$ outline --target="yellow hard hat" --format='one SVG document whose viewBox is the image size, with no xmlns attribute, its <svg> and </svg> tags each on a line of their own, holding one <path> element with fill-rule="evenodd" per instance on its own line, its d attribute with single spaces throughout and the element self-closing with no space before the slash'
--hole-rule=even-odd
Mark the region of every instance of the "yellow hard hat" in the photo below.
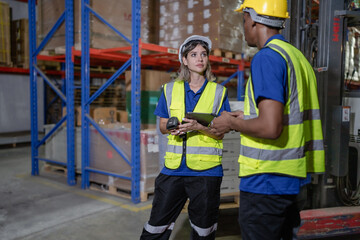
<svg viewBox="0 0 360 240">
<path fill-rule="evenodd" d="M 249 8 L 254 9 L 254 10 L 258 15 L 262 15 L 280 18 L 289 18 L 289 14 L 287 11 L 287 0 L 244 0 L 241 6 L 237 9 L 234 11 L 241 12 L 242 12 L 244 8 Z"/>
</svg>

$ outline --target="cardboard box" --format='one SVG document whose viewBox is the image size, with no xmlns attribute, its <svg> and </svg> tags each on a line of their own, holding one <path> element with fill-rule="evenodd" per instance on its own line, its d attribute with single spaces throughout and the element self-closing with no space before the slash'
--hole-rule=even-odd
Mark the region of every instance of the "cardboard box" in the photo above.
<svg viewBox="0 0 360 240">
<path fill-rule="evenodd" d="M 29 26 L 28 19 L 20 19 L 18 20 L 12 21 L 11 30 L 11 59 L 14 65 L 15 66 L 24 68 L 28 69 L 29 67 Z"/>
<path fill-rule="evenodd" d="M 93 118 L 95 122 L 101 125 L 104 125 L 117 122 L 116 121 L 116 111 L 117 111 L 115 107 L 98 107 L 93 110 Z"/>
<path fill-rule="evenodd" d="M 81 126 L 81 106 L 76 106 L 75 109 L 75 113 L 74 111 L 75 117 L 75 126 Z M 67 114 L 67 110 L 66 105 L 64 108 L 63 106 L 62 112 L 62 116 L 65 116 Z M 93 112 L 94 108 L 90 108 L 90 114 L 88 115 L 93 116 Z M 66 122 L 63 124 L 66 125 Z"/>
<path fill-rule="evenodd" d="M 159 23 L 160 29 L 159 44 L 168 47 L 178 48 L 183 41 L 189 36 L 195 34 L 207 36 L 213 41 L 213 49 L 219 49 L 236 53 L 241 53 L 243 49 L 243 45 L 244 39 L 242 25 L 242 15 L 233 11 L 240 5 L 240 1 L 236 0 L 203 0 L 195 1 L 189 0 L 181 1 L 170 0 L 172 1 L 160 1 L 160 18 Z"/>
<path fill-rule="evenodd" d="M 119 110 L 117 110 L 116 113 L 117 115 L 116 120 L 119 122 L 124 123 L 128 123 L 128 116 L 127 111 Z"/>
<path fill-rule="evenodd" d="M 165 83 L 170 82 L 171 78 L 171 73 L 163 71 L 151 70 L 141 70 L 141 91 L 160 91 Z M 125 79 L 126 91 L 131 91 L 131 71 L 126 71 L 125 74 Z"/>
<path fill-rule="evenodd" d="M 10 8 L 8 4 L 3 2 L 0 2 L 0 23 L 1 27 L 0 38 L 0 65 L 4 66 L 8 66 L 10 67 L 12 66 L 11 57 L 11 42 L 10 35 L 11 37 L 10 30 L 11 21 L 10 14 Z"/>
</svg>

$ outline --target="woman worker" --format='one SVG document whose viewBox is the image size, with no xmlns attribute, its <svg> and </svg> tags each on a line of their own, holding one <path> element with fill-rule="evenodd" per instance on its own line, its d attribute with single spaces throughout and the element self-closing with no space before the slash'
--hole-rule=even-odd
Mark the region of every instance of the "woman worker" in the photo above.
<svg viewBox="0 0 360 240">
<path fill-rule="evenodd" d="M 140 239 L 169 239 L 176 220 L 189 198 L 188 212 L 191 228 L 191 239 L 215 239 L 215 234 L 217 227 L 220 199 L 220 186 L 222 181 L 223 171 L 221 163 L 222 157 L 222 139 L 224 135 L 216 135 L 209 127 L 202 125 L 196 120 L 185 118 L 185 112 L 200 112 L 218 115 L 223 111 L 231 111 L 225 87 L 210 81 L 213 77 L 209 61 L 209 54 L 211 50 L 211 40 L 203 36 L 193 35 L 186 39 L 179 49 L 179 59 L 181 64 L 178 77 L 175 81 L 165 84 L 163 93 L 160 98 L 154 114 L 160 117 L 160 132 L 169 134 L 167 148 L 165 156 L 165 165 L 155 182 L 155 191 L 150 219 L 145 225 Z M 179 121 L 178 127 L 169 131 L 166 126 L 170 117 L 176 117 Z"/>
</svg>

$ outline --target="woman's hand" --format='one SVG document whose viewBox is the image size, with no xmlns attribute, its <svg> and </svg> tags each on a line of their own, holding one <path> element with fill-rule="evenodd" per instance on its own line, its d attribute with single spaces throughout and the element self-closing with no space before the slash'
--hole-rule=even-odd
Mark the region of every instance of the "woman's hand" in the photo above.
<svg viewBox="0 0 360 240">
<path fill-rule="evenodd" d="M 193 131 L 197 131 L 202 129 L 203 126 L 197 122 L 197 121 L 193 119 L 183 118 L 182 122 L 181 123 L 178 128 L 179 132 L 183 134 L 187 132 Z"/>
</svg>

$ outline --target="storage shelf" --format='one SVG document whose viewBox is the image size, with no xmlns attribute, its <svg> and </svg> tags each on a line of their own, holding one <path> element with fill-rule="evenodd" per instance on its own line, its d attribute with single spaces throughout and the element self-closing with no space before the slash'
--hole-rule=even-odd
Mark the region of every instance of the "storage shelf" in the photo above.
<svg viewBox="0 0 360 240">
<path fill-rule="evenodd" d="M 90 48 L 90 14 L 94 15 L 114 30 L 112 26 L 92 9 L 89 0 L 82 0 L 81 17 L 81 51 L 74 48 L 74 17 L 73 0 L 65 0 L 65 10 L 53 27 L 40 44 L 36 44 L 36 13 L 35 8 L 36 0 L 30 0 L 29 5 L 30 70 L 31 98 L 32 122 L 32 175 L 39 175 L 38 160 L 38 149 L 56 130 L 60 126 L 66 121 L 67 127 L 67 169 L 68 185 L 76 185 L 74 159 L 74 76 L 81 76 L 81 88 L 82 160 L 82 177 L 81 184 L 83 189 L 89 188 L 89 175 L 92 170 L 89 161 L 90 148 L 89 139 L 89 126 L 95 127 L 118 153 L 122 152 L 90 116 L 90 105 L 117 79 L 123 76 L 126 69 L 131 69 L 132 78 L 131 87 L 131 137 L 131 159 L 123 158 L 131 167 L 132 171 L 131 178 L 131 198 L 134 203 L 140 202 L 140 151 L 140 102 L 141 98 L 140 81 L 140 75 L 141 69 L 163 70 L 169 72 L 177 71 L 180 65 L 178 58 L 178 49 L 141 42 L 140 36 L 141 22 L 141 0 L 132 0 L 132 40 L 126 39 L 130 46 L 116 48 L 102 49 L 96 49 Z M 43 139 L 39 140 L 37 132 L 37 90 L 35 78 L 39 74 L 61 99 L 67 109 L 67 113 Z M 210 55 L 211 66 L 214 75 L 229 78 L 221 84 L 229 83 L 229 79 L 237 78 L 238 94 L 244 83 L 244 69 L 250 66 L 249 62 Z M 65 54 L 52 56 L 40 55 L 43 48 L 62 23 L 65 23 Z M 90 83 L 90 77 L 101 76 L 109 79 L 94 93 L 90 95 L 89 87 Z M 64 80 L 66 89 L 60 89 L 45 76 L 51 73 L 61 75 Z M 61 67 L 49 65 L 49 69 L 54 66 L 57 70 L 41 70 L 35 65 L 36 61 L 50 61 L 62 63 Z M 98 67 L 107 69 L 108 73 L 95 73 L 91 70 Z M 115 29 L 119 35 L 124 35 Z M 60 69 L 65 71 L 55 71 Z"/>
<path fill-rule="evenodd" d="M 180 64 L 178 60 L 178 49 L 147 43 L 141 43 L 139 44 L 141 55 L 141 68 L 144 69 L 149 68 L 159 70 L 170 71 L 175 69 L 175 71 L 179 68 Z M 89 48 L 91 66 L 97 66 L 118 67 L 120 66 L 131 58 L 131 47 L 118 47 L 120 48 L 102 49 Z M 242 71 L 246 68 L 250 68 L 250 62 L 246 61 L 233 59 L 210 55 L 209 57 L 213 73 L 220 76 L 231 76 L 236 70 Z M 65 62 L 65 55 L 57 55 L 53 56 L 39 55 L 36 59 L 46 61 Z M 81 56 L 82 52 L 73 48 L 72 51 L 72 58 L 75 65 L 81 65 Z"/>
</svg>

